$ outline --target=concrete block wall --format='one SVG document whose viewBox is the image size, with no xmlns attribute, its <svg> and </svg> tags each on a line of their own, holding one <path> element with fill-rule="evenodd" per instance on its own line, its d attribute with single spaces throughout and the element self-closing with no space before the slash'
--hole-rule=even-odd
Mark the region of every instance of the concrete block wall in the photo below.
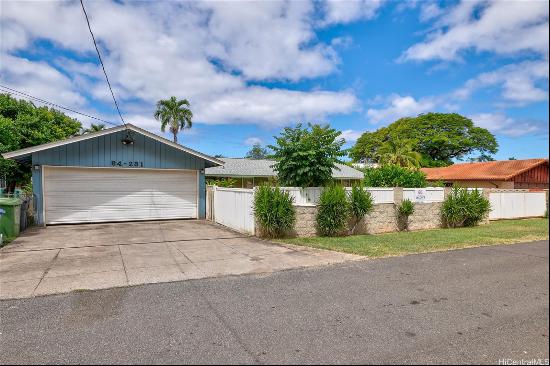
<svg viewBox="0 0 550 366">
<path fill-rule="evenodd" d="M 399 230 L 395 204 L 375 204 L 372 212 L 364 217 L 356 226 L 355 234 L 374 234 L 391 232 L 395 232 Z M 420 230 L 433 229 L 442 227 L 441 217 L 440 212 L 442 203 L 417 203 L 415 206 L 415 213 L 409 217 L 409 230 Z M 317 235 L 316 222 L 317 206 L 295 206 L 296 210 L 296 224 L 291 236 L 304 237 L 311 237 Z"/>
</svg>

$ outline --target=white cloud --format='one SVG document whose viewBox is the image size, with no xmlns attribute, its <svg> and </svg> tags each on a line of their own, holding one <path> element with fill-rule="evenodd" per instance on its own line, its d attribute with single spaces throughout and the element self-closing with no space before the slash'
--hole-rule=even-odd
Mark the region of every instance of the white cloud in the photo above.
<svg viewBox="0 0 550 366">
<path fill-rule="evenodd" d="M 246 145 L 251 146 L 257 144 L 262 144 L 263 142 L 261 138 L 257 137 L 248 137 L 244 142 Z"/>
<path fill-rule="evenodd" d="M 455 92 L 455 96 L 460 99 L 468 98 L 478 89 L 496 86 L 502 87 L 502 95 L 504 99 L 519 103 L 525 103 L 542 101 L 548 99 L 548 90 L 547 88 L 549 75 L 548 64 L 548 60 L 540 61 L 527 61 L 515 64 L 507 65 L 491 72 L 483 73 L 474 78 L 467 81 L 464 86 Z M 543 82 L 546 88 L 539 86 Z"/>
<path fill-rule="evenodd" d="M 423 2 L 420 8 L 420 19 L 422 22 L 426 22 L 436 18 L 441 15 L 444 11 L 442 8 L 440 8 L 438 4 L 434 2 Z"/>
<path fill-rule="evenodd" d="M 363 19 L 370 19 L 375 17 L 383 2 L 380 0 L 326 0 L 322 5 L 325 13 L 322 21 L 321 22 L 322 25 L 329 25 L 341 23 L 347 23 Z"/>
<path fill-rule="evenodd" d="M 435 29 L 428 33 L 425 40 L 407 49 L 402 56 L 400 60 L 456 60 L 460 58 L 461 52 L 465 50 L 486 51 L 504 55 L 509 55 L 524 51 L 529 51 L 541 55 L 548 55 L 549 33 L 549 9 L 547 1 L 496 1 L 492 2 L 475 0 L 477 1 L 463 1 L 457 5 L 443 11 L 435 24 Z"/>
<path fill-rule="evenodd" d="M 208 25 L 208 34 L 213 43 L 208 51 L 209 56 L 220 59 L 226 67 L 241 72 L 245 78 L 254 80 L 273 79 L 282 79 L 297 80 L 325 75 L 335 70 L 338 59 L 333 49 L 329 46 L 318 42 L 313 29 L 312 18 L 314 8 L 312 3 L 305 1 L 256 1 L 238 7 L 232 2 L 208 2 L 200 3 L 201 7 L 209 12 Z"/>
<path fill-rule="evenodd" d="M 358 131 L 348 129 L 341 132 L 340 138 L 343 138 L 347 143 L 354 142 L 364 133 L 360 131 Z"/>
<path fill-rule="evenodd" d="M 45 62 L 36 61 L 32 61 L 22 58 L 0 53 L 0 75 L 2 75 L 2 83 L 14 89 L 22 91 L 28 91 L 32 90 L 32 94 L 39 96 L 43 99 L 54 101 L 58 103 L 78 107 L 84 105 L 86 101 L 84 97 L 74 89 L 71 80 L 65 75 Z"/>
<path fill-rule="evenodd" d="M 541 125 L 527 121 L 517 121 L 501 113 L 480 113 L 478 114 L 470 115 L 469 117 L 474 123 L 477 126 L 485 128 L 494 133 L 504 135 L 511 137 L 517 137 L 533 133 L 541 130 Z"/>
<path fill-rule="evenodd" d="M 196 114 L 197 119 L 209 123 L 224 123 L 228 121 L 234 121 L 242 123 L 254 123 L 281 126 L 290 122 L 312 122 L 324 120 L 328 114 L 341 113 L 348 113 L 356 110 L 358 101 L 352 93 L 344 92 L 315 91 L 309 92 L 294 91 L 279 89 L 270 89 L 262 87 L 250 87 L 245 89 L 237 90 L 220 95 L 204 104 L 199 104 Z"/>
<path fill-rule="evenodd" d="M 243 6 L 218 2 L 134 2 L 88 1 L 86 6 L 110 79 L 123 111 L 143 126 L 153 128 L 154 124 L 147 116 L 152 115 L 156 101 L 173 95 L 190 100 L 197 122 L 214 123 L 249 123 L 278 126 L 301 120 L 308 121 L 355 110 L 358 102 L 351 91 L 297 91 L 251 85 L 251 81 L 293 81 L 325 75 L 335 71 L 339 61 L 332 45 L 319 41 L 315 34 L 315 8 L 311 2 L 253 2 Z M 7 54 L 0 55 L 2 67 L 2 82 L 37 96 L 71 106 L 81 106 L 85 109 L 97 102 L 112 109 L 111 97 L 97 64 L 82 60 L 95 60 L 95 52 L 78 2 L 3 2 L 0 27 L 3 42 L 8 39 Z M 47 62 L 26 60 L 14 55 L 17 50 L 36 51 L 30 45 L 38 39 L 49 41 L 66 54 L 75 53 L 83 57 L 76 59 L 54 57 Z"/>
<path fill-rule="evenodd" d="M 401 96 L 396 94 L 389 97 L 383 108 L 371 108 L 367 110 L 367 116 L 370 122 L 374 124 L 380 124 L 378 123 L 388 124 L 393 122 L 400 118 L 407 117 L 415 117 L 420 114 L 431 111 L 436 107 L 435 101 L 431 98 L 425 98 L 418 100 L 411 96 Z"/>
</svg>

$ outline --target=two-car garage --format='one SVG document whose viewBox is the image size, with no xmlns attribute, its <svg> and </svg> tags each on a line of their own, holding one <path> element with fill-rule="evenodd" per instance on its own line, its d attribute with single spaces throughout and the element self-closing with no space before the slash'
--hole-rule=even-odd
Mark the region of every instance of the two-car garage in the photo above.
<svg viewBox="0 0 550 366">
<path fill-rule="evenodd" d="M 194 218 L 198 218 L 198 172 L 190 170 L 163 170 L 100 168 L 73 168 L 44 166 L 44 215 L 46 224 L 97 222 Z"/>
<path fill-rule="evenodd" d="M 39 224 L 60 224 L 175 219 L 205 218 L 205 168 L 221 165 L 222 161 L 170 141 L 129 124 L 61 141 L 3 154 L 3 156 L 31 166 L 32 172 L 33 191 L 35 198 L 35 216 Z"/>
</svg>

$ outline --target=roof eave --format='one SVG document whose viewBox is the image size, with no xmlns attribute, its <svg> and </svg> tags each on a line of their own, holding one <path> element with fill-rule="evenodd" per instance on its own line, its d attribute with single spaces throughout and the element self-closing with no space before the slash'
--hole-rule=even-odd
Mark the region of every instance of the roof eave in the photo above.
<svg viewBox="0 0 550 366">
<path fill-rule="evenodd" d="M 131 124 L 127 124 L 126 126 L 121 126 L 108 129 L 92 133 L 50 143 L 40 145 L 1 154 L 6 159 L 19 160 L 15 158 L 27 156 L 33 153 L 73 143 L 114 133 L 128 129 L 142 134 L 148 137 L 185 152 L 199 157 L 220 166 L 226 163 L 218 159 L 183 146 Z"/>
</svg>

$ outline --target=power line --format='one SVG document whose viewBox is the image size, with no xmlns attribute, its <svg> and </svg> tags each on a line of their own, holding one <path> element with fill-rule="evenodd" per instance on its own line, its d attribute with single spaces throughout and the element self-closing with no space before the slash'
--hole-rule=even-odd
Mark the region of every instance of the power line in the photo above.
<svg viewBox="0 0 550 366">
<path fill-rule="evenodd" d="M 31 95 L 14 89 L 0 84 L 0 88 L 9 93 L 15 93 L 35 100 L 41 103 L 45 104 L 50 105 L 57 108 L 66 110 L 71 112 L 77 114 L 96 120 L 115 126 L 118 126 L 118 124 L 111 122 L 105 120 L 94 116 L 89 115 L 85 113 L 77 111 L 73 109 L 51 102 L 45 100 Z"/>
<path fill-rule="evenodd" d="M 86 19 L 87 25 L 93 41 L 98 57 L 104 73 L 105 77 L 113 99 L 115 105 L 121 120 L 124 125 L 126 126 L 126 124 L 124 120 L 120 110 L 112 88 L 105 68 L 95 37 L 92 31 L 88 16 L 83 3 L 83 0 L 80 0 L 81 6 Z"/>
</svg>

